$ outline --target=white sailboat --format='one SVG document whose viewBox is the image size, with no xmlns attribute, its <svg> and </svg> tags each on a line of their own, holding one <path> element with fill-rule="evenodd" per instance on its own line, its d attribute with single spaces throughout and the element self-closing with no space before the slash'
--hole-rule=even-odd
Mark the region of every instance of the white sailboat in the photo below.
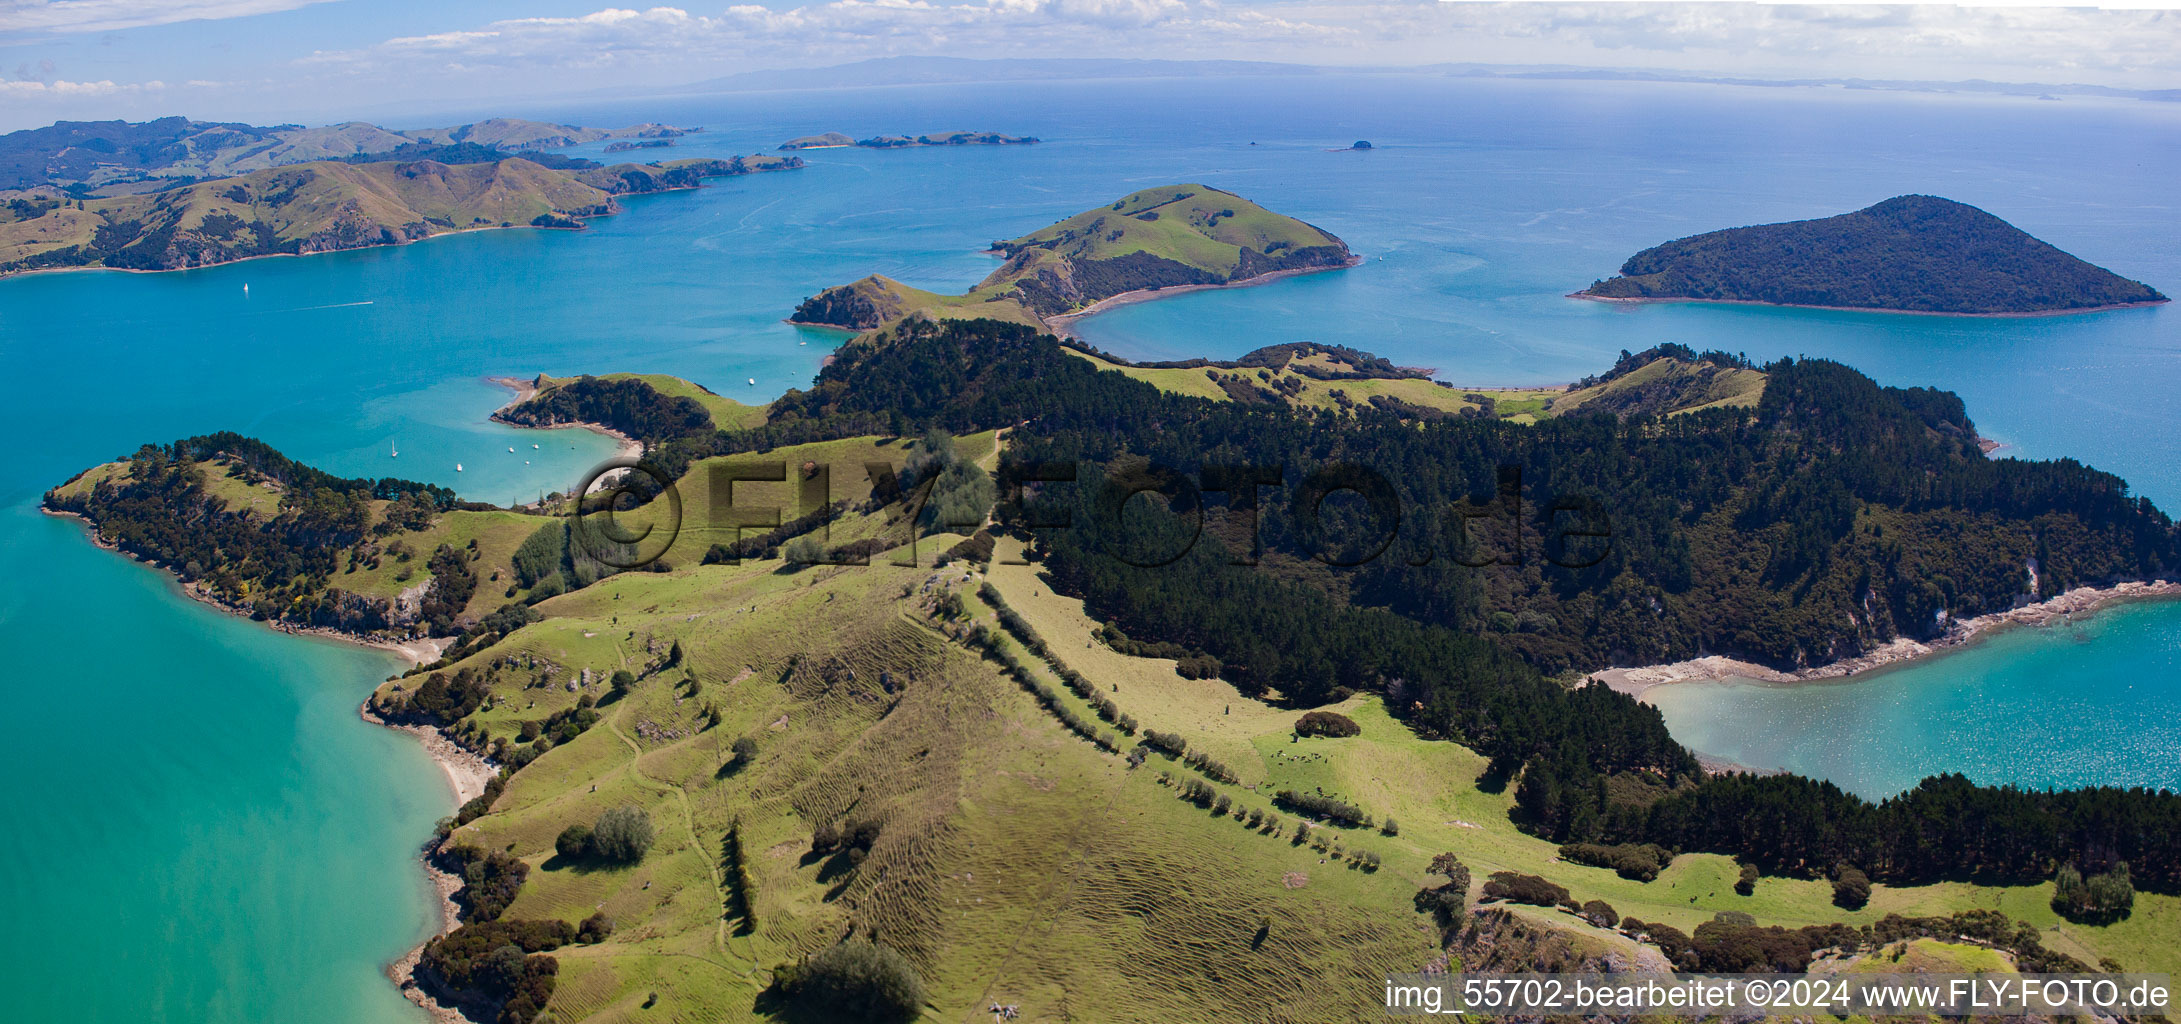
<svg viewBox="0 0 2181 1024">
<path fill-rule="evenodd" d="M 399 453 L 398 450 L 398 444 L 390 444 L 390 457 L 398 458 Z"/>
<path fill-rule="evenodd" d="M 749 386 L 755 386 L 755 381 L 753 376 L 752 378 L 748 378 L 748 382 Z"/>
<path fill-rule="evenodd" d="M 506 450 L 510 453 L 514 453 L 515 451 L 514 447 L 510 447 Z"/>
<path fill-rule="evenodd" d="M 462 464 L 458 462 L 455 468 L 458 473 L 464 471 Z"/>
</svg>

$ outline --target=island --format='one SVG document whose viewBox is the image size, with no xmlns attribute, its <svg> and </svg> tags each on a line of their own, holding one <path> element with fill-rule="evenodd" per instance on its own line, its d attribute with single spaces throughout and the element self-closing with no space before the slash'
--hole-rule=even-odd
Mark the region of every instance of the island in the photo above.
<svg viewBox="0 0 2181 1024">
<path fill-rule="evenodd" d="M 963 131 L 929 133 L 914 136 L 900 135 L 884 135 L 858 141 L 838 131 L 793 139 L 777 148 L 783 151 L 809 149 L 854 147 L 876 149 L 978 145 L 1026 145 L 1041 142 L 1037 137 L 1014 136 L 996 132 Z"/>
<path fill-rule="evenodd" d="M 1933 196 L 1906 194 L 1851 213 L 1826 218 L 1728 229 L 1675 240 L 1638 253 L 1625 262 L 1618 276 L 1596 282 L 1573 297 L 1615 301 L 1707 301 L 1934 314 L 2015 316 L 2093 311 L 2164 303 L 2166 295 L 2077 258 L 1976 207 Z"/>
<path fill-rule="evenodd" d="M 876 275 L 805 298 L 790 318 L 790 322 L 860 331 L 872 330 L 916 312 L 940 319 L 996 319 L 1061 330 L 1070 321 L 1116 304 L 1181 290 L 1258 284 L 1289 275 L 1350 267 L 1359 261 L 1340 238 L 1312 225 L 1271 211 L 1232 193 L 1198 183 L 1146 188 L 1019 238 L 993 242 L 991 251 L 1005 262 L 963 296 L 943 296 Z"/>
<path fill-rule="evenodd" d="M 455 231 L 518 226 L 580 228 L 585 219 L 615 213 L 617 196 L 696 188 L 704 179 L 799 168 L 800 158 L 770 155 L 601 166 L 594 162 L 512 156 L 471 142 L 448 145 L 405 144 L 399 155 L 436 157 L 361 162 L 323 161 L 288 165 L 151 193 L 79 199 L 49 186 L 0 194 L 0 276 L 32 270 L 89 267 L 136 270 L 175 270 L 272 255 L 298 255 L 409 242 Z"/>
</svg>

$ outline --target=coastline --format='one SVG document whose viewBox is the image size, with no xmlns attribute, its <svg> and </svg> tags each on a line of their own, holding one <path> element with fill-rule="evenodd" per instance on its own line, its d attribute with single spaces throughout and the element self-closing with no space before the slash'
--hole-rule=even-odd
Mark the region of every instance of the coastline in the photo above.
<svg viewBox="0 0 2181 1024">
<path fill-rule="evenodd" d="M 1270 272 L 1239 281 L 1216 284 L 1182 285 L 1158 289 L 1136 289 L 1105 298 L 1080 310 L 1043 318 L 1045 324 L 1057 337 L 1075 338 L 1072 328 L 1075 322 L 1113 308 L 1196 291 L 1233 289 L 1259 286 L 1292 277 L 1354 268 L 1364 262 L 1364 256 L 1352 254 L 1348 260 L 1336 266 L 1298 268 Z"/>
<path fill-rule="evenodd" d="M 1840 679 L 1953 651 L 2002 628 L 2017 626 L 2042 626 L 2068 615 L 2092 612 L 2111 605 L 2142 600 L 2181 598 L 2181 581 L 2127 581 L 2104 587 L 2079 587 L 2040 603 L 1956 621 L 1942 636 L 1926 643 L 1900 637 L 1861 655 L 1787 672 L 1717 654 L 1668 664 L 1599 670 L 1586 674 L 1585 682 L 1600 682 L 1640 700 L 1657 687 L 1692 681 L 1713 681 L 1733 677 L 1778 684 L 1794 684 Z"/>
<path fill-rule="evenodd" d="M 1565 297 L 1597 302 L 1632 305 L 1673 303 L 1751 306 L 1786 309 L 1801 309 L 1920 316 L 1996 319 L 2040 318 L 2153 307 L 2170 303 L 2171 299 L 2042 311 L 1977 313 L 1912 310 L 1768 302 L 1757 300 L 1712 299 L 1689 297 L 1655 296 L 1622 297 L 1593 295 L 1583 291 L 1567 293 Z"/>
<path fill-rule="evenodd" d="M 507 388 L 514 392 L 514 397 L 490 415 L 492 421 L 520 429 L 547 429 L 580 428 L 615 439 L 618 444 L 614 458 L 639 458 L 646 450 L 640 441 L 610 426 L 588 421 L 570 421 L 546 425 L 525 424 L 506 419 L 503 414 L 536 396 L 538 390 L 532 381 L 508 376 L 494 376 L 485 378 L 490 383 Z"/>
<path fill-rule="evenodd" d="M 548 226 L 529 224 L 492 224 L 460 227 L 436 231 L 418 238 L 373 242 L 368 244 L 294 253 L 268 253 L 183 267 L 149 268 L 131 268 L 90 265 L 0 270 L 0 280 L 37 274 L 100 271 L 129 274 L 160 274 L 206 269 L 275 258 L 301 258 L 344 252 L 412 245 L 436 239 L 489 231 L 510 230 L 582 231 L 588 222 L 578 221 L 575 227 Z M 607 195 L 607 200 L 612 208 L 603 213 L 591 214 L 592 219 L 623 213 L 617 200 L 626 197 L 657 195 L 706 188 L 702 183 L 647 191 Z M 746 170 L 742 175 L 714 175 L 710 177 L 736 177 L 767 172 Z"/>
<path fill-rule="evenodd" d="M 430 858 L 437 844 L 427 843 L 417 859 L 438 906 L 441 921 L 432 933 L 385 967 L 384 974 L 410 1001 L 424 1010 L 436 1024 L 468 1024 L 468 1018 L 438 1002 L 417 983 L 414 973 L 427 943 L 459 926 L 459 909 L 452 898 L 462 885 L 462 879 L 438 867 Z M 357 705 L 361 720 L 414 736 L 442 773 L 458 807 L 483 793 L 486 782 L 499 771 L 490 761 L 457 745 L 435 726 L 392 724 L 370 711 L 368 700 Z M 260 624 L 291 635 L 319 638 L 389 651 L 415 667 L 434 662 L 454 638 L 419 638 L 403 641 L 373 639 L 320 627 L 302 627 L 268 620 Z M 49 508 L 40 504 L 42 514 L 75 520 L 94 545 L 157 571 L 163 567 L 124 552 L 100 536 L 90 519 L 76 512 Z M 190 599 L 239 618 L 247 615 L 187 582 L 174 580 L 176 590 Z"/>
</svg>

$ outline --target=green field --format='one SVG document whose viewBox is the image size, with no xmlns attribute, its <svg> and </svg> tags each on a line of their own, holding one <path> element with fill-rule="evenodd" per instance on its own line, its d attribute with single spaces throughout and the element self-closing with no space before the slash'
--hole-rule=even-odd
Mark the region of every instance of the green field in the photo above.
<svg viewBox="0 0 2181 1024">
<path fill-rule="evenodd" d="M 1509 820 L 1512 794 L 1478 789 L 1483 758 L 1456 744 L 1418 739 L 1368 695 L 1335 706 L 1362 726 L 1359 737 L 1294 739 L 1294 712 L 1250 699 L 1221 681 L 1182 679 L 1171 661 L 1125 656 L 1099 642 L 1078 601 L 1056 594 L 1004 537 L 988 570 L 929 567 L 945 536 L 924 539 L 919 568 L 897 566 L 886 552 L 864 567 L 789 567 L 773 560 L 624 574 L 539 605 L 548 616 L 462 663 L 492 677 L 495 697 L 472 718 L 495 737 L 605 692 L 605 677 L 626 668 L 640 681 L 591 728 L 524 767 L 490 813 L 460 830 L 461 839 L 521 855 L 534 869 L 507 917 L 577 920 L 603 910 L 618 926 L 606 943 L 565 947 L 552 1011 L 559 1020 L 759 1020 L 772 968 L 856 932 L 901 949 L 924 974 L 927 1020 L 977 1020 L 990 1002 L 1020 1004 L 1025 1020 L 1174 1021 L 1230 1005 L 1246 1019 L 1344 1020 L 1376 1017 L 1373 995 L 1383 973 L 1417 969 L 1438 951 L 1436 928 L 1410 904 L 1433 854 L 1453 850 L 1482 878 L 1501 868 L 1536 873 L 1629 915 L 1690 930 L 1723 909 L 1786 926 L 1990 907 L 2040 926 L 2050 947 L 2092 961 L 2108 955 L 2137 970 L 2181 967 L 2169 945 L 2181 901 L 2143 894 L 2130 920 L 2104 929 L 2061 924 L 2049 909 L 2050 886 L 1992 889 L 1959 884 L 1879 889 L 1863 911 L 1841 912 L 1824 881 L 1764 878 L 1750 898 L 1733 893 L 1736 866 L 1724 856 L 1683 855 L 1650 884 L 1557 859 L 1554 845 L 1522 834 Z M 960 638 L 997 620 L 975 592 L 988 581 L 1056 656 L 1147 727 L 1180 734 L 1240 777 L 1215 786 L 1236 808 L 1278 814 L 1278 827 L 1256 829 L 1178 798 L 1178 781 L 1203 775 L 1157 754 L 1137 769 L 1077 736 Z M 559 830 L 624 802 L 645 807 L 661 831 L 657 847 L 635 868 L 599 869 L 563 864 L 551 850 Z M 1298 844 L 1295 815 L 1272 806 L 1279 788 L 1322 790 L 1399 822 L 1399 834 L 1322 826 Z M 815 829 L 865 816 L 883 823 L 861 864 L 810 853 Z M 1907 965 L 2007 968 L 2005 955 L 1974 945 L 1919 941 L 1902 950 Z M 1522 906 L 1517 914 L 1571 933 L 1588 949 L 1647 955 L 1635 941 L 1554 910 Z M 901 445 L 867 438 L 773 452 L 792 461 L 897 456 Z M 756 889 L 745 898 L 723 858 L 733 834 Z M 1057 691 L 1058 676 L 1009 638 L 998 643 Z M 785 499 L 786 485 L 738 485 L 737 500 Z M 730 745 L 747 736 L 759 745 L 751 764 L 729 771 Z M 991 434 L 960 442 L 972 457 L 996 454 Z M 884 525 L 883 509 L 842 524 L 851 533 Z M 947 618 L 945 594 L 956 594 L 967 618 Z M 1374 872 L 1353 859 L 1366 850 L 1385 859 Z M 1065 705 L 1088 719 L 1089 706 L 1063 690 Z M 1874 969 L 1854 960 L 1824 969 Z M 678 643 L 683 661 L 660 667 Z"/>
</svg>

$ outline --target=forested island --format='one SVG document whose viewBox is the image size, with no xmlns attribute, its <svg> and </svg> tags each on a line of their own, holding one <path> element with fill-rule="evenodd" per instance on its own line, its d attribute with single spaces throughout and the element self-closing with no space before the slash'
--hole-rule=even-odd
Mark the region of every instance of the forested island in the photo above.
<svg viewBox="0 0 2181 1024">
<path fill-rule="evenodd" d="M 1621 267 L 1619 276 L 1595 282 L 1577 297 L 1611 300 L 1690 300 L 1969 315 L 2021 315 L 2086 311 L 2166 302 L 2162 293 L 2072 256 L 1975 207 L 1933 196 L 1911 195 L 1892 198 L 1863 210 L 1828 218 L 1728 229 L 1680 239 L 1637 253 Z"/>
<path fill-rule="evenodd" d="M 1232 193 L 1197 183 L 1143 189 L 1102 207 L 1080 213 L 1031 234 L 992 243 L 992 252 L 1006 261 L 963 296 L 942 296 L 877 275 L 806 298 L 790 317 L 792 322 L 859 330 L 874 329 L 916 312 L 937 318 L 993 318 L 1040 327 L 1132 293 L 1253 283 L 1283 274 L 1342 268 L 1356 261 L 1346 244 L 1327 231 L 1269 210 Z"/>
<path fill-rule="evenodd" d="M 2170 575 L 2181 562 L 2181 531 L 2119 479 L 2072 462 L 1989 459 L 1955 395 L 1886 386 L 1824 359 L 1764 362 L 1670 346 L 1626 355 L 1595 378 L 1519 396 L 1447 387 L 1352 348 L 1290 343 L 1226 361 L 1126 364 L 1014 321 L 905 316 L 843 348 L 810 385 L 754 410 L 669 377 L 546 378 L 510 422 L 601 424 L 642 440 L 657 478 L 678 481 L 679 534 L 650 562 L 605 559 L 573 518 L 470 506 L 421 483 L 335 479 L 232 433 L 146 447 L 49 492 L 46 507 L 83 516 L 100 538 L 257 617 L 373 635 L 422 632 L 454 638 L 443 657 L 379 688 L 374 715 L 434 728 L 500 766 L 500 775 L 447 822 L 434 856 L 460 880 L 461 925 L 423 950 L 424 982 L 506 1021 L 573 1020 L 643 1003 L 877 1020 L 1103 993 L 1184 1016 L 1211 993 L 1254 1006 L 1270 983 L 1300 1016 L 1341 1017 L 1351 982 L 1448 955 L 1468 963 L 1801 972 L 1819 958 L 1950 971 L 2171 970 L 2156 929 L 2181 894 L 2181 795 L 2116 787 L 2040 793 L 1940 777 L 1878 804 L 1798 776 L 1707 775 L 1649 705 L 1582 680 L 1582 669 L 1719 651 L 1774 665 L 1816 664 L 2079 584 Z M 1068 956 L 1006 965 L 1030 913 L 1066 940 Z M 659 966 L 661 946 L 753 969 L 756 986 Z M 1106 485 L 1146 463 L 1172 470 L 1124 520 Z M 1153 905 L 1164 927 L 1114 926 Z M 1325 500 L 1344 485 L 1373 501 Z"/>
<path fill-rule="evenodd" d="M 981 145 L 1026 145 L 1041 142 L 1039 138 L 980 131 L 953 131 L 914 135 L 885 135 L 859 140 L 840 132 L 830 132 L 797 138 L 778 146 L 782 152 L 806 149 L 854 147 L 872 149 L 892 149 L 926 147 Z"/>
<path fill-rule="evenodd" d="M 204 266 L 269 255 L 297 255 L 409 242 L 453 231 L 518 226 L 577 228 L 585 219 L 617 212 L 616 196 L 696 187 L 706 178 L 799 168 L 800 158 L 767 155 L 610 165 L 547 155 L 526 159 L 469 141 L 449 144 L 408 143 L 391 153 L 283 166 L 147 193 L 80 199 L 47 187 L 18 192 L 0 209 L 0 274 L 77 266 L 156 271 Z"/>
</svg>

